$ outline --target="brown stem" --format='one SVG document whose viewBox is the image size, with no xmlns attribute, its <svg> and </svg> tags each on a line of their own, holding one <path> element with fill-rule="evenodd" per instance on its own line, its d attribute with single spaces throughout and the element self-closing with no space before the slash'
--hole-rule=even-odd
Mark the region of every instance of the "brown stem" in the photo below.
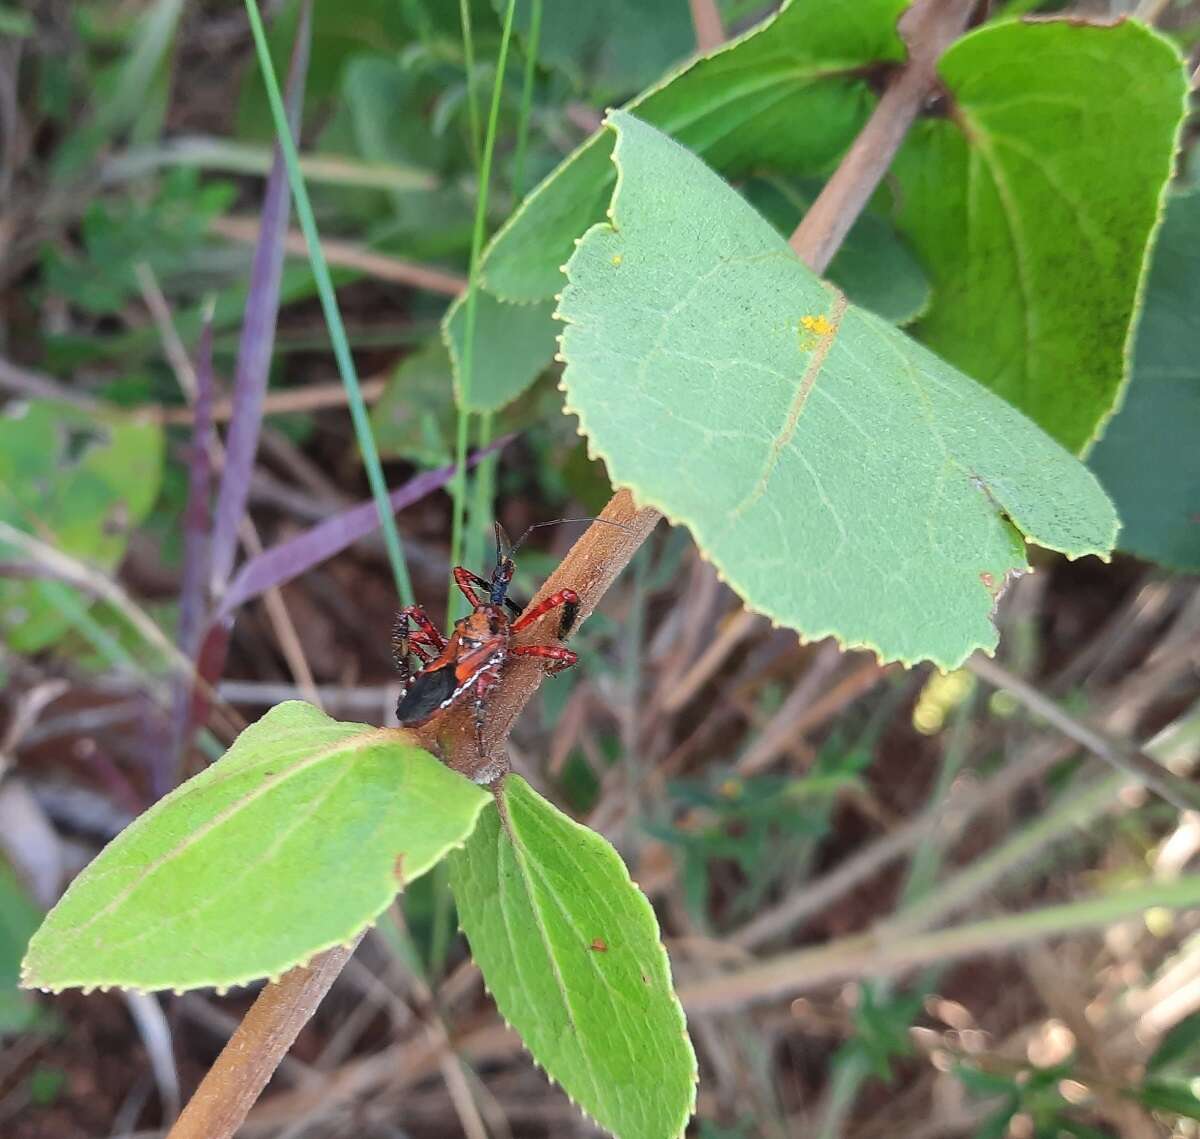
<svg viewBox="0 0 1200 1139">
<path fill-rule="evenodd" d="M 656 509 L 637 507 L 627 489 L 615 493 L 598 518 L 579 539 L 531 600 L 531 606 L 561 588 L 573 588 L 580 596 L 578 623 L 586 618 L 662 517 Z M 480 758 L 475 737 L 473 710 L 467 705 L 455 705 L 445 716 L 417 732 L 429 745 L 438 746 L 448 765 L 479 782 L 489 782 L 506 771 L 505 741 L 517 716 L 531 698 L 546 672 L 535 660 L 512 657 L 506 666 L 504 682 L 490 699 L 485 734 L 485 759 Z M 552 638 L 553 615 L 517 635 L 516 644 L 543 643 Z"/>
<path fill-rule="evenodd" d="M 167 1135 L 167 1139 L 227 1139 L 235 1134 L 277 1067 L 357 947 L 359 937 L 349 946 L 339 946 L 325 952 L 306 965 L 294 968 L 276 982 L 267 984 Z"/>
<path fill-rule="evenodd" d="M 823 271 L 878 183 L 935 80 L 934 66 L 942 51 L 964 25 L 974 0 L 919 0 L 901 21 L 910 50 L 910 62 L 896 77 L 859 136 L 791 239 L 792 248 L 816 272 Z M 226 1139 L 238 1127 L 279 1062 L 353 950 L 336 949 L 291 972 L 263 992 L 169 1134 L 167 1139 Z M 568 586 L 580 595 L 579 623 L 587 617 L 660 520 L 657 509 L 637 507 L 629 491 L 620 489 L 543 585 L 530 604 Z M 513 723 L 545 675 L 542 666 L 528 659 L 510 658 L 503 682 L 489 702 L 484 760 L 478 754 L 471 708 L 453 706 L 442 719 L 415 733 L 428 746 L 437 746 L 450 767 L 482 783 L 492 781 L 508 769 L 503 746 Z M 516 638 L 518 644 L 548 640 L 547 631 L 541 621 Z"/>
<path fill-rule="evenodd" d="M 719 9 L 715 0 L 689 0 L 697 50 L 701 53 L 708 53 L 721 46 L 725 39 L 725 34 Z"/>
<path fill-rule="evenodd" d="M 919 0 L 902 16 L 899 29 L 909 48 L 909 59 L 887 88 L 872 115 L 790 238 L 791 247 L 818 275 L 826 269 L 852 225 L 881 181 L 905 136 L 937 81 L 936 64 L 944 50 L 963 30 L 975 0 Z"/>
</svg>

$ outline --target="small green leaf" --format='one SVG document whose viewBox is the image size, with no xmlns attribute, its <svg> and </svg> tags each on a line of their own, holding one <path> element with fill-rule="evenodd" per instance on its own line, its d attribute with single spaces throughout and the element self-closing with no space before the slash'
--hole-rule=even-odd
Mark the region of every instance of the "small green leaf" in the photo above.
<svg viewBox="0 0 1200 1139">
<path fill-rule="evenodd" d="M 1168 41 L 1134 21 L 1100 26 L 1071 22 L 1001 22 L 980 27 L 950 46 L 938 65 L 953 113 L 916 123 L 893 165 L 897 224 L 913 243 L 934 280 L 934 302 L 915 334 L 939 354 L 1017 406 L 1073 452 L 1085 447 L 1109 414 L 1125 380 L 1126 352 L 1149 240 L 1171 170 L 1188 87 L 1178 54 Z"/>
<path fill-rule="evenodd" d="M 535 1059 L 584 1111 L 620 1139 L 671 1139 L 682 1134 L 694 1105 L 696 1064 L 652 909 L 612 847 L 599 835 L 567 818 L 515 775 L 508 775 L 498 790 L 498 809 L 487 810 L 464 849 L 450 857 L 452 889 L 473 954 L 504 1018 L 518 1030 Z"/>
<path fill-rule="evenodd" d="M 224 987 L 278 974 L 324 950 L 349 941 L 382 912 L 405 883 L 417 878 L 468 837 L 488 796 L 408 741 L 407 733 L 337 722 L 301 701 L 277 706 L 240 735 L 223 758 L 160 801 L 125 830 L 78 877 L 32 939 L 22 970 L 23 985 L 53 990 L 74 987 L 118 986 L 142 989 Z"/>
<path fill-rule="evenodd" d="M 440 338 L 435 337 L 407 357 L 395 368 L 381 396 L 371 410 L 371 425 L 380 454 L 385 458 L 401 458 L 422 466 L 435 467 L 451 462 L 454 415 L 451 364 L 447 350 Z"/>
<path fill-rule="evenodd" d="M 1200 190 L 1171 198 L 1156 245 L 1136 342 L 1132 377 L 1121 407 L 1087 461 L 1114 500 L 1122 520 L 1121 549 L 1175 569 L 1200 572 L 1200 276 Z"/>
<path fill-rule="evenodd" d="M 454 364 L 455 392 L 462 410 L 472 412 L 497 412 L 522 393 L 537 377 L 553 356 L 557 341 L 558 327 L 552 318 L 554 304 L 548 301 L 536 304 L 512 304 L 501 301 L 480 289 L 476 299 L 475 354 L 469 402 L 462 402 L 461 364 L 465 344 L 466 326 L 464 297 L 457 298 L 448 311 L 442 328 Z"/>
<path fill-rule="evenodd" d="M 47 400 L 13 405 L 0 418 L 0 519 L 49 541 L 64 552 L 107 571 L 122 558 L 130 533 L 149 511 L 157 495 L 162 467 L 163 436 L 161 427 L 113 412 L 87 412 Z M 0 635 L 14 650 L 29 653 L 48 646 L 64 634 L 69 625 L 46 582 L 2 578 L 0 582 Z"/>
<path fill-rule="evenodd" d="M 1116 533 L 1116 514 L 1091 473 L 1019 413 L 877 317 L 848 305 L 840 292 L 816 279 L 772 228 L 699 160 L 667 137 L 624 112 L 611 114 L 620 177 L 609 223 L 589 229 L 570 261 L 560 308 L 567 402 L 615 482 L 691 529 L 698 544 L 748 605 L 812 639 L 834 634 L 848 645 L 873 647 L 884 658 L 957 666 L 973 649 L 994 647 L 993 604 L 1009 573 L 1027 570 L 1023 538 L 1072 556 L 1109 552 Z"/>
</svg>

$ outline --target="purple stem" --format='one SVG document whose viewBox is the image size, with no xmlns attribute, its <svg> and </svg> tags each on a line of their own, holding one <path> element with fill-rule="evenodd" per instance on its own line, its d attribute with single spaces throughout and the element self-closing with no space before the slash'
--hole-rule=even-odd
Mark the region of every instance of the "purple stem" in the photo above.
<svg viewBox="0 0 1200 1139">
<path fill-rule="evenodd" d="M 222 597 L 214 620 L 228 619 L 234 609 L 271 588 L 292 580 L 376 530 L 381 522 L 375 502 L 370 500 L 332 516 L 303 533 L 283 542 L 244 563 Z M 388 495 L 394 510 L 403 509 L 443 486 L 453 477 L 455 468 L 449 465 L 414 477 Z M 514 436 L 508 435 L 470 456 L 467 466 L 472 467 L 483 458 L 507 445 Z"/>
<path fill-rule="evenodd" d="M 262 209 L 260 234 L 253 258 L 248 296 L 235 370 L 232 416 L 226 442 L 226 459 L 216 505 L 211 551 L 210 594 L 220 599 L 233 571 L 240 522 L 246 510 L 251 475 L 256 454 L 275 335 L 291 196 L 281 149 L 276 143 Z M 299 123 L 310 45 L 311 0 L 305 0 L 294 44 L 287 83 L 286 100 L 292 135 L 299 138 Z"/>
</svg>

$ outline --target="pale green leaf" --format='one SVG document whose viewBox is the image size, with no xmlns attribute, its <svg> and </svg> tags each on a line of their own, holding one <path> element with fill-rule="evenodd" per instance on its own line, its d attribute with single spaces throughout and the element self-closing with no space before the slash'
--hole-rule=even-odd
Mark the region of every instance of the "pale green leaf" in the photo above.
<svg viewBox="0 0 1200 1139">
<path fill-rule="evenodd" d="M 1171 169 L 1188 87 L 1178 54 L 1168 41 L 1134 21 L 1100 26 L 1065 21 L 987 24 L 955 42 L 938 63 L 953 113 L 918 122 L 893 164 L 897 223 L 917 249 L 934 281 L 934 301 L 915 333 L 939 354 L 1016 405 L 1065 446 L 1078 452 L 1090 442 L 1117 399 L 1126 369 L 1126 349 L 1149 239 Z"/>
<path fill-rule="evenodd" d="M 957 666 L 974 648 L 995 646 L 994 600 L 1010 573 L 1027 570 L 1023 538 L 1071 556 L 1109 552 L 1117 530 L 1113 507 L 1086 468 L 1017 411 L 872 314 L 855 308 L 807 269 L 774 230 L 701 161 L 664 135 L 623 112 L 615 112 L 617 183 L 611 221 L 589 229 L 569 263 L 560 309 L 567 403 L 616 484 L 690 528 L 703 552 L 749 606 L 812 639 L 834 634 L 846 645 L 873 647 L 884 658 Z"/>
<path fill-rule="evenodd" d="M 454 368 L 456 398 L 464 411 L 487 412 L 500 410 L 524 391 L 550 362 L 556 347 L 558 328 L 552 317 L 554 303 L 512 304 L 500 301 L 485 291 L 479 290 L 476 297 L 475 350 L 469 400 L 463 401 L 461 365 L 466 337 L 465 297 L 457 298 L 448 311 L 443 326 L 443 336 L 448 345 Z"/>
<path fill-rule="evenodd" d="M 85 412 L 71 406 L 47 401 L 12 404 L 0 418 L 0 519 L 54 544 L 58 549 L 102 570 L 112 570 L 123 555 L 131 532 L 149 511 L 158 493 L 162 468 L 163 434 L 160 426 L 114 412 Z M 34 652 L 56 641 L 70 625 L 43 581 L 0 579 L 0 636 L 17 651 Z"/>
<path fill-rule="evenodd" d="M 1172 568 L 1200 572 L 1200 190 L 1171 198 L 1156 245 L 1136 342 L 1133 371 L 1123 404 L 1087 460 L 1114 501 L 1122 520 L 1120 548 Z"/>
<path fill-rule="evenodd" d="M 602 837 L 566 817 L 513 774 L 501 783 L 497 808 L 486 811 L 464 849 L 450 856 L 452 889 L 472 953 L 503 1016 L 519 1033 L 541 1067 L 598 1123 L 621 1139 L 672 1139 L 681 1135 L 694 1105 L 696 1064 L 651 905 L 633 883 L 618 855 Z"/>
<path fill-rule="evenodd" d="M 48 988 L 115 986 L 152 989 L 234 985 L 279 974 L 319 952 L 352 939 L 384 910 L 404 884 L 420 876 L 469 835 L 488 795 L 409 742 L 405 732 L 337 722 L 307 704 L 290 702 L 280 705 L 242 733 L 223 758 L 163 799 L 128 827 L 78 877 L 30 942 L 21 977 L 25 986 Z"/>
</svg>

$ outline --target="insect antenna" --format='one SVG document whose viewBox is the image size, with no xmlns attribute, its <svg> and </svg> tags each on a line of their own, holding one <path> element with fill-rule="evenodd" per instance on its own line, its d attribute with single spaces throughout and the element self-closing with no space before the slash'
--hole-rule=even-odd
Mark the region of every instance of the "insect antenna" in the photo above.
<svg viewBox="0 0 1200 1139">
<path fill-rule="evenodd" d="M 513 556 L 533 530 L 554 525 L 589 522 L 596 522 L 628 531 L 628 526 L 598 517 L 584 517 L 582 518 L 570 518 L 551 520 L 535 523 L 529 526 L 519 539 L 508 548 L 506 556 L 510 558 Z M 497 522 L 498 552 L 499 557 L 499 534 L 504 533 Z"/>
</svg>

